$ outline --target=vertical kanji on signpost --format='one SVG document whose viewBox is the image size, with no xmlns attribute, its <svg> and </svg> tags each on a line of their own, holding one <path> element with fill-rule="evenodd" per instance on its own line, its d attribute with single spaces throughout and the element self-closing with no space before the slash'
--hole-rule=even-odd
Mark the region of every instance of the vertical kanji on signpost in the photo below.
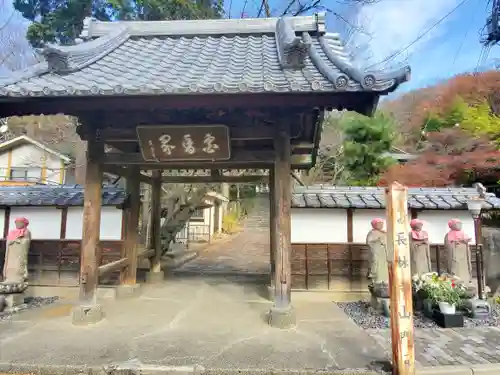
<svg viewBox="0 0 500 375">
<path fill-rule="evenodd" d="M 408 214 L 407 193 L 407 188 L 399 183 L 393 183 L 386 189 L 387 228 L 390 294 L 390 298 L 392 350 L 393 375 L 415 375 L 413 313 L 411 281 Z"/>
</svg>

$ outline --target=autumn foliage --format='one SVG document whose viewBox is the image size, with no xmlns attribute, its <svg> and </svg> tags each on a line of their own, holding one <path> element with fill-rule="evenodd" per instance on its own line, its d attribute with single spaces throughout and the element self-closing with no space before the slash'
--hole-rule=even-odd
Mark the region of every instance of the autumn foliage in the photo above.
<svg viewBox="0 0 500 375">
<path fill-rule="evenodd" d="M 478 181 L 496 184 L 500 179 L 500 153 L 498 149 L 500 142 L 500 71 L 490 71 L 476 74 L 462 74 L 432 87 L 413 91 L 385 105 L 385 109 L 391 112 L 399 125 L 402 136 L 401 147 L 408 151 L 419 155 L 419 158 L 404 165 L 394 165 L 388 169 L 379 181 L 379 185 L 386 185 L 396 180 L 409 186 L 433 186 L 468 185 L 472 182 Z"/>
<path fill-rule="evenodd" d="M 500 71 L 494 70 L 475 74 L 470 73 L 458 75 L 434 86 L 413 91 L 385 104 L 384 108 L 393 114 L 401 127 L 401 132 L 404 136 L 406 149 L 411 152 L 415 142 L 419 139 L 421 131 L 430 116 L 440 117 L 445 116 L 452 108 L 458 96 L 471 105 L 478 105 L 486 101 L 496 114 L 500 114 Z"/>
<path fill-rule="evenodd" d="M 427 149 L 415 160 L 404 165 L 394 165 L 388 169 L 379 182 L 379 186 L 386 186 L 395 181 L 399 182 L 408 186 L 417 186 L 440 187 L 454 185 L 469 184 L 473 181 L 491 181 L 495 182 L 500 180 L 500 151 L 485 139 L 470 137 L 466 137 L 461 129 L 447 129 L 442 131 L 429 134 Z"/>
</svg>

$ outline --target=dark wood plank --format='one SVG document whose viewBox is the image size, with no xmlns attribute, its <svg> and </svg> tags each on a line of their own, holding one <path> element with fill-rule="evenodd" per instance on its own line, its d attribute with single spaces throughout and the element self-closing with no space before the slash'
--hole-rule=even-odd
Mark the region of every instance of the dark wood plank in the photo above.
<svg viewBox="0 0 500 375">
<path fill-rule="evenodd" d="M 161 177 L 161 171 L 155 170 L 153 173 L 153 183 L 151 187 L 152 191 L 151 198 L 151 209 L 150 213 L 151 217 L 151 223 L 150 227 L 151 231 L 149 239 L 150 239 L 149 248 L 150 248 L 155 250 L 155 256 L 151 258 L 151 272 L 161 272 L 161 265 L 160 263 L 162 250 L 161 245 L 161 183 L 162 185 Z"/>
<path fill-rule="evenodd" d="M 275 139 L 276 160 L 275 163 L 275 187 L 276 195 L 277 231 L 277 244 L 275 264 L 276 264 L 275 285 L 275 306 L 279 308 L 289 308 L 291 304 L 291 217 L 291 179 L 290 175 L 291 167 L 291 151 L 289 129 L 283 124 L 279 130 Z"/>
<path fill-rule="evenodd" d="M 126 263 L 126 267 L 122 269 L 120 278 L 122 283 L 131 285 L 136 284 L 137 266 L 137 255 L 139 238 L 138 231 L 140 204 L 141 206 L 140 195 L 140 182 L 139 178 L 140 170 L 136 167 L 131 167 L 130 175 L 126 182 L 126 187 L 129 201 L 125 210 L 124 225 L 125 229 L 124 234 L 124 247 L 123 245 L 124 258 L 128 258 L 128 262 Z"/>
<path fill-rule="evenodd" d="M 275 279 L 276 265 L 275 261 L 277 245 L 277 233 L 278 229 L 277 214 L 277 192 L 275 188 L 275 168 L 273 165 L 269 170 L 269 208 L 270 228 L 269 232 L 270 238 L 270 253 L 271 275 L 271 287 L 274 288 L 275 284 Z"/>
<path fill-rule="evenodd" d="M 88 141 L 87 160 L 85 179 L 83 221 L 82 245 L 81 260 L 81 275 L 80 302 L 83 304 L 96 304 L 96 293 L 98 282 L 98 257 L 100 242 L 100 227 L 101 213 L 102 191 L 102 171 L 99 159 L 104 152 L 104 146 L 96 130 L 94 138 Z"/>
</svg>

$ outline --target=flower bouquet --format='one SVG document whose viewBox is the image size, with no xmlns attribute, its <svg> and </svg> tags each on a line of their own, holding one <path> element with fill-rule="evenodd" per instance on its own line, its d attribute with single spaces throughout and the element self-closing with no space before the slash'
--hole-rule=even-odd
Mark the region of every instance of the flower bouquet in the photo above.
<svg viewBox="0 0 500 375">
<path fill-rule="evenodd" d="M 443 314 L 454 314 L 457 307 L 461 307 L 463 298 L 464 300 L 467 296 L 467 290 L 463 284 L 455 277 L 448 275 L 433 275 L 424 282 L 421 289 L 425 295 L 427 303 L 427 308 L 431 308 L 433 309 L 438 306 Z"/>
</svg>

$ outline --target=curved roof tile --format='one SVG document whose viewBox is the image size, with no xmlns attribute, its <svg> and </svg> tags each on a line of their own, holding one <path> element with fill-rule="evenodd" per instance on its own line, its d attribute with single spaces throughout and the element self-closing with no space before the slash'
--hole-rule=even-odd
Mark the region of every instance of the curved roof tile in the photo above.
<svg viewBox="0 0 500 375">
<path fill-rule="evenodd" d="M 312 187 L 308 188 L 299 188 L 293 193 L 292 204 L 292 208 L 362 208 L 366 209 L 381 208 L 385 208 L 385 193 L 384 188 L 370 187 Z M 467 201 L 472 198 L 479 196 L 475 188 L 408 188 L 408 204 L 409 208 L 433 210 L 467 210 Z M 500 209 L 500 198 L 496 197 L 493 193 L 487 193 L 483 206 L 484 210 Z M 336 204 L 323 204 L 327 201 L 332 201 Z"/>
<path fill-rule="evenodd" d="M 285 18 L 181 21 L 143 21 L 103 22 L 86 19 L 82 36 L 88 40 L 74 46 L 48 46 L 41 51 L 45 61 L 25 70 L 0 79 L 0 96 L 63 96 L 208 94 L 212 93 L 305 92 L 371 91 L 384 94 L 396 89 L 399 84 L 408 80 L 410 73 L 409 66 L 393 72 L 365 72 L 355 68 L 338 34 L 325 34 L 324 13 L 313 16 Z"/>
</svg>

